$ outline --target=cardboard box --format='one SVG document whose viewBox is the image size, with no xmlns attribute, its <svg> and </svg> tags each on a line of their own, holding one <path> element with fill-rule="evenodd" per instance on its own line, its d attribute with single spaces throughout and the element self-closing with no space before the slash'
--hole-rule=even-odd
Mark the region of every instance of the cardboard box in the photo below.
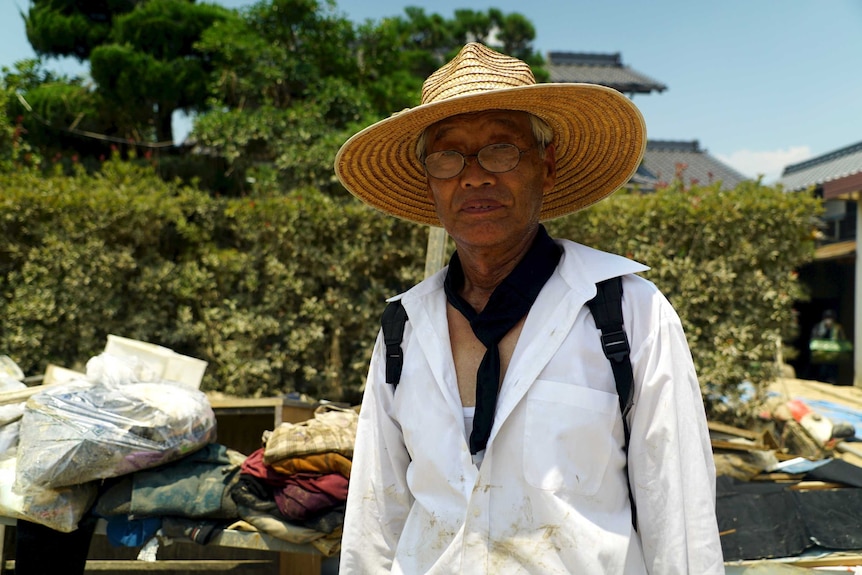
<svg viewBox="0 0 862 575">
<path fill-rule="evenodd" d="M 136 358 L 147 366 L 158 377 L 199 388 L 200 384 L 208 363 L 199 359 L 179 354 L 168 348 L 150 343 L 110 334 L 107 337 L 107 342 L 104 352 L 119 356 L 131 356 Z"/>
</svg>

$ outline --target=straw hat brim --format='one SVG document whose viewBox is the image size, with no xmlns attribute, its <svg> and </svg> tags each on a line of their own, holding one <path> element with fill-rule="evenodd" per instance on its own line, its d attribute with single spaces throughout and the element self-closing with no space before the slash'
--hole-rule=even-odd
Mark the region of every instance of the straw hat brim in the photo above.
<svg viewBox="0 0 862 575">
<path fill-rule="evenodd" d="M 600 201 L 624 185 L 638 168 L 646 145 L 646 127 L 641 113 L 628 98 L 617 91 L 600 85 L 572 83 L 549 83 L 495 90 L 454 97 L 408 109 L 376 123 L 354 135 L 340 149 L 335 159 L 335 172 L 342 183 L 351 193 L 378 210 L 409 221 L 436 226 L 441 225 L 430 197 L 424 168 L 416 156 L 415 147 L 419 135 L 430 125 L 453 115 L 497 109 L 529 112 L 547 122 L 553 128 L 557 163 L 556 183 L 553 190 L 545 194 L 540 219 L 544 221 L 572 213 Z"/>
</svg>

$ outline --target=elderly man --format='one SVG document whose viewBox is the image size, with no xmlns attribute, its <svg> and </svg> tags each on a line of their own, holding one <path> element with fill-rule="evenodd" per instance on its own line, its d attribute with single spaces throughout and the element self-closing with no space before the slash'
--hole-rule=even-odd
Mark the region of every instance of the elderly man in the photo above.
<svg viewBox="0 0 862 575">
<path fill-rule="evenodd" d="M 424 82 L 422 104 L 374 124 L 347 141 L 336 158 L 336 171 L 347 190 L 378 209 L 406 220 L 444 227 L 458 248 L 447 267 L 398 297 L 408 318 L 402 336 L 403 368 L 397 386 L 386 381 L 386 345 L 378 336 L 362 404 L 342 545 L 341 573 L 380 573 L 693 574 L 724 573 L 714 510 L 714 469 L 699 386 L 680 321 L 666 299 L 650 283 L 634 274 L 648 268 L 635 262 L 567 241 L 551 239 L 540 222 L 579 210 L 602 199 L 626 183 L 637 168 L 645 145 L 645 128 L 639 111 L 620 93 L 600 86 L 579 84 L 536 84 L 527 64 L 473 43 Z M 597 294 L 597 282 L 622 275 L 622 309 L 634 379 L 633 407 L 622 414 L 613 373 L 588 303 Z"/>
</svg>

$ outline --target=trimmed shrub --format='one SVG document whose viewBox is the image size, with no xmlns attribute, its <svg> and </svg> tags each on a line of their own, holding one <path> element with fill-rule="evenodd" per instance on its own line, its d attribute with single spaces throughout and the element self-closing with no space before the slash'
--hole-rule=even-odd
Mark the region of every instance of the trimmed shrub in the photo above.
<svg viewBox="0 0 862 575">
<path fill-rule="evenodd" d="M 642 275 L 656 284 L 670 300 L 681 317 L 691 348 L 709 414 L 713 418 L 744 417 L 753 384 L 756 396 L 776 376 L 778 347 L 791 338 L 795 328 L 792 305 L 808 297 L 794 270 L 813 258 L 815 219 L 820 209 L 818 200 L 806 194 L 787 194 L 778 188 L 745 181 L 732 190 L 722 191 L 718 185 L 685 189 L 678 185 L 645 195 L 619 193 L 588 209 L 550 224 L 556 234 L 640 261 L 652 267 Z"/>
<path fill-rule="evenodd" d="M 320 398 L 357 402 L 385 299 L 417 283 L 423 271 L 428 229 L 379 214 L 354 200 L 335 199 L 312 188 L 281 194 L 258 192 L 259 197 L 216 199 L 191 186 L 162 181 L 151 169 L 112 159 L 97 173 L 45 177 L 25 170 L 0 176 L 0 352 L 10 355 L 28 373 L 41 373 L 49 362 L 75 368 L 102 350 L 109 333 L 156 343 L 210 362 L 202 387 L 242 396 L 270 396 L 296 391 Z M 744 413 L 750 383 L 756 391 L 775 376 L 777 347 L 794 333 L 792 305 L 806 296 L 794 270 L 812 258 L 814 221 L 820 207 L 816 199 L 749 182 L 725 192 L 717 187 L 670 188 L 648 195 L 619 193 L 585 211 L 547 223 L 551 233 L 639 260 L 653 268 L 643 275 L 657 284 L 677 308 L 687 332 L 710 416 L 727 419 Z"/>
<path fill-rule="evenodd" d="M 278 395 L 292 390 L 333 399 L 357 400 L 385 299 L 416 282 L 421 274 L 426 230 L 386 217 L 354 202 L 342 206 L 313 189 L 273 198 L 232 200 L 213 198 L 188 186 L 163 182 L 149 170 L 121 161 L 106 162 L 100 174 L 44 177 L 25 172 L 3 176 L 0 217 L 0 350 L 14 358 L 26 373 L 41 373 L 49 362 L 82 369 L 85 361 L 102 350 L 109 333 L 156 343 L 210 362 L 202 387 L 243 396 Z"/>
</svg>

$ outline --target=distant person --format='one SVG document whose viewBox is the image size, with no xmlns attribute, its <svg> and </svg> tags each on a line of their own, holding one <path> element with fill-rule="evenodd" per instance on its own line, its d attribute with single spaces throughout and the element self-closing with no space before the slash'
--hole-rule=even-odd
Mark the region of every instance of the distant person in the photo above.
<svg viewBox="0 0 862 575">
<path fill-rule="evenodd" d="M 839 363 L 849 350 L 852 350 L 841 326 L 837 321 L 835 310 L 828 309 L 823 312 L 822 319 L 812 328 L 810 344 L 811 361 L 815 368 L 815 379 L 834 384 L 838 382 Z"/>
<path fill-rule="evenodd" d="M 458 248 L 448 267 L 399 296 L 408 317 L 402 338 L 403 368 L 398 387 L 386 381 L 387 346 L 377 338 L 362 404 L 347 505 L 341 556 L 341 574 L 498 574 L 707 575 L 725 573 L 715 513 L 715 470 L 699 383 L 680 320 L 666 298 L 638 273 L 647 267 L 567 240 L 552 239 L 540 222 L 575 212 L 608 196 L 628 181 L 640 163 L 647 138 L 642 117 L 632 102 L 616 90 L 588 84 L 537 84 L 526 63 L 473 42 L 424 82 L 422 104 L 376 123 L 345 142 L 336 159 L 336 171 L 347 189 L 381 211 L 415 222 L 444 227 Z M 622 276 L 623 332 L 630 344 L 635 388 L 633 408 L 622 414 L 614 376 L 587 302 L 597 294 L 597 282 Z M 627 456 L 624 425 L 631 430 Z"/>
</svg>

